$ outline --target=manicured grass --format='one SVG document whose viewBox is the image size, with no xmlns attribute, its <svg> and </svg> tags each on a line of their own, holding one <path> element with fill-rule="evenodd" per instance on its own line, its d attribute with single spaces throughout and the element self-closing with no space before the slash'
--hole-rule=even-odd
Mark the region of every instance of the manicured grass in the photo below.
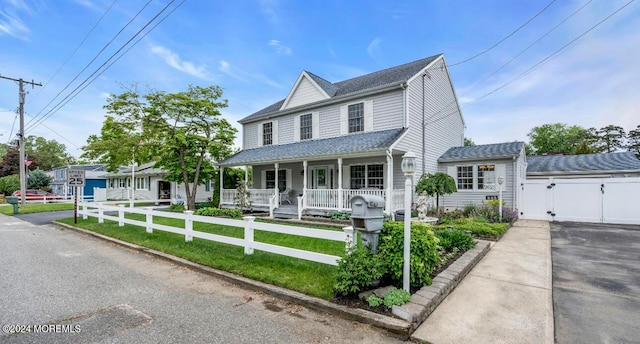
<svg viewBox="0 0 640 344">
<path fill-rule="evenodd" d="M 46 212 L 66 210 L 74 210 L 74 203 L 49 203 L 45 204 L 41 203 L 27 203 L 25 207 L 19 207 L 19 214 L 25 214 L 42 212 Z M 13 205 L 5 205 L 0 207 L 0 213 L 7 215 L 13 215 Z"/>
<path fill-rule="evenodd" d="M 116 222 L 107 220 L 102 224 L 98 224 L 96 218 L 91 217 L 86 220 L 78 219 L 78 227 L 177 256 L 205 265 L 241 275 L 253 279 L 280 286 L 325 299 L 331 299 L 333 295 L 332 291 L 337 267 L 254 250 L 254 255 L 245 255 L 242 247 L 224 244 L 196 238 L 190 243 L 185 242 L 184 236 L 155 230 L 152 234 L 146 233 L 145 228 L 127 224 L 120 228 Z M 344 243 L 255 230 L 254 237 L 256 241 L 339 256 L 344 252 Z M 194 222 L 193 230 L 239 238 L 245 237 L 243 228 L 216 225 Z M 185 221 L 154 216 L 154 223 L 182 227 Z M 144 215 L 127 214 L 127 218 L 144 221 Z M 73 226 L 73 219 L 64 219 L 59 221 Z"/>
<path fill-rule="evenodd" d="M 473 218 L 462 218 L 460 219 L 452 220 L 433 227 L 436 229 L 445 229 L 449 226 L 453 228 L 471 232 L 473 235 L 495 238 L 499 237 L 508 229 L 508 224 L 504 223 L 491 223 L 484 221 L 479 221 Z"/>
</svg>

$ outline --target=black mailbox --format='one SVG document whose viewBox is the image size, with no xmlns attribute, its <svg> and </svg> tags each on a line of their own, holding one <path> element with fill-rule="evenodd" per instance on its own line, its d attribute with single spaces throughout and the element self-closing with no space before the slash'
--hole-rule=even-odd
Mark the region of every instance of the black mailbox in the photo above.
<svg viewBox="0 0 640 344">
<path fill-rule="evenodd" d="M 378 236 L 382 228 L 384 219 L 384 211 L 385 201 L 381 196 L 363 194 L 365 195 L 356 195 L 351 198 L 351 220 L 353 228 L 362 233 L 361 237 L 363 242 L 371 247 L 371 249 L 377 251 Z"/>
</svg>

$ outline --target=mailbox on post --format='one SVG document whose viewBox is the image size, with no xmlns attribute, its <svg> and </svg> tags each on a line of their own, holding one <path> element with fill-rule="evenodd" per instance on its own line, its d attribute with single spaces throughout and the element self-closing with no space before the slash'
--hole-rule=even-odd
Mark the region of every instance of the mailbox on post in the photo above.
<svg viewBox="0 0 640 344">
<path fill-rule="evenodd" d="M 378 240 L 379 234 L 382 229 L 384 218 L 384 208 L 385 202 L 383 198 L 378 196 L 364 194 L 366 195 L 356 195 L 351 198 L 351 220 L 354 230 L 361 231 L 361 238 L 364 244 L 367 245 L 375 252 L 377 251 Z"/>
<path fill-rule="evenodd" d="M 14 196 L 8 196 L 5 198 L 7 203 L 12 205 L 13 207 L 13 215 L 18 214 L 18 210 L 19 198 Z"/>
</svg>

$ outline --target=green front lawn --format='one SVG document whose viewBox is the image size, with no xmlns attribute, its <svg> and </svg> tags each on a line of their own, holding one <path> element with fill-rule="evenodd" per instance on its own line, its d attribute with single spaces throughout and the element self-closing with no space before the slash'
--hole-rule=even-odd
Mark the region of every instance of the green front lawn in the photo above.
<svg viewBox="0 0 640 344">
<path fill-rule="evenodd" d="M 26 214 L 42 212 L 46 212 L 68 210 L 74 210 L 74 203 L 49 203 L 45 204 L 41 203 L 29 203 L 24 207 L 19 207 L 19 214 Z M 0 213 L 7 215 L 13 215 L 13 205 L 4 205 L 0 207 Z"/>
<path fill-rule="evenodd" d="M 224 244 L 197 238 L 188 243 L 184 241 L 184 236 L 155 230 L 152 234 L 146 233 L 145 228 L 127 224 L 120 228 L 116 222 L 107 220 L 102 224 L 98 224 L 96 218 L 91 217 L 86 220 L 79 218 L 76 226 L 81 228 L 177 256 L 191 261 L 250 278 L 326 299 L 331 299 L 337 267 L 274 254 L 255 250 L 253 255 L 245 255 L 242 247 Z M 254 234 L 255 241 L 339 256 L 344 252 L 344 243 L 275 233 L 256 230 Z M 232 227 L 194 222 L 193 230 L 239 238 L 245 237 L 243 228 Z M 154 217 L 154 223 L 184 228 L 184 221 L 170 218 Z M 127 214 L 127 218 L 144 221 L 144 215 Z M 73 226 L 73 218 L 59 221 Z"/>
</svg>

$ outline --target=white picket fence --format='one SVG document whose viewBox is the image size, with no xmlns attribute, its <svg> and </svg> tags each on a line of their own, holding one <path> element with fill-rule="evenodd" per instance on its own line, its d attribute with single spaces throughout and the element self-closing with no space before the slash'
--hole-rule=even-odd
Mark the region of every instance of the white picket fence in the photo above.
<svg viewBox="0 0 640 344">
<path fill-rule="evenodd" d="M 97 203 L 84 202 L 79 204 L 79 212 L 85 220 L 90 217 L 97 217 L 99 223 L 104 223 L 104 219 L 118 222 L 119 226 L 123 227 L 125 223 L 146 228 L 147 233 L 151 233 L 155 230 L 169 232 L 185 236 L 185 242 L 191 242 L 194 237 L 226 244 L 244 247 L 244 254 L 251 255 L 256 250 L 268 252 L 330 265 L 337 265 L 341 257 L 315 252 L 280 246 L 254 241 L 254 230 L 268 231 L 281 234 L 301 236 L 325 240 L 345 242 L 345 249 L 349 249 L 353 244 L 354 232 L 352 227 L 345 227 L 342 232 L 338 231 L 324 230 L 259 222 L 255 222 L 255 216 L 246 216 L 241 220 L 194 215 L 192 210 L 181 213 L 175 213 L 156 210 L 152 207 L 136 208 L 125 207 L 124 205 L 114 206 Z M 192 230 L 194 222 L 243 228 L 245 233 L 243 239 Z M 157 224 L 153 222 L 153 217 L 160 217 L 184 220 L 184 228 Z M 129 219 L 125 217 L 125 213 L 145 215 L 145 221 Z M 108 215 L 104 212 L 117 212 L 117 216 Z"/>
</svg>

